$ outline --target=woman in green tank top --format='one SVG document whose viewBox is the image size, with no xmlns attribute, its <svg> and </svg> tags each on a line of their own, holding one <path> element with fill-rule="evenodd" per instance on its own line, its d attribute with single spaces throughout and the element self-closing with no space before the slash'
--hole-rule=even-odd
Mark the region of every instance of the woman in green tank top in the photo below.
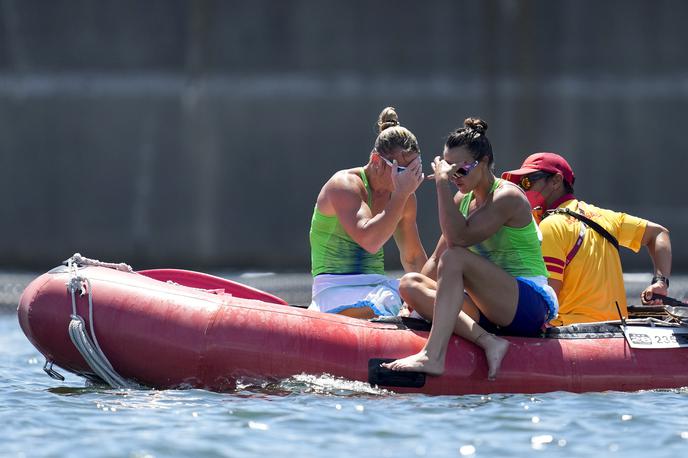
<svg viewBox="0 0 688 458">
<path fill-rule="evenodd" d="M 416 199 L 414 193 L 424 178 L 421 168 L 420 152 L 416 138 L 409 130 L 401 126 L 394 108 L 388 107 L 383 110 L 378 119 L 378 135 L 367 165 L 336 172 L 323 186 L 318 196 L 311 223 L 310 236 L 313 283 L 313 298 L 310 309 L 362 318 L 369 318 L 376 315 L 395 315 L 401 307 L 397 281 L 384 277 L 384 260 L 382 247 L 393 235 L 399 248 L 403 267 L 408 272 L 419 271 L 428 259 L 421 244 L 416 224 Z"/>
<path fill-rule="evenodd" d="M 436 157 L 433 165 L 442 235 L 434 252 L 420 274 L 407 274 L 401 281 L 401 294 L 405 301 L 424 317 L 433 320 L 430 336 L 422 352 L 384 365 L 390 369 L 404 371 L 419 371 L 437 375 L 443 372 L 449 339 L 453 331 L 485 349 L 489 378 L 494 378 L 510 344 L 492 333 L 497 332 L 513 335 L 537 335 L 547 321 L 557 315 L 556 294 L 547 284 L 547 274 L 541 252 L 538 229 L 532 217 L 528 201 L 521 189 L 508 182 L 496 179 L 493 173 L 494 159 L 490 142 L 485 135 L 487 124 L 479 119 L 467 118 L 463 127 L 450 134 L 446 142 L 442 159 Z M 455 194 L 450 187 L 452 182 L 460 191 Z"/>
</svg>

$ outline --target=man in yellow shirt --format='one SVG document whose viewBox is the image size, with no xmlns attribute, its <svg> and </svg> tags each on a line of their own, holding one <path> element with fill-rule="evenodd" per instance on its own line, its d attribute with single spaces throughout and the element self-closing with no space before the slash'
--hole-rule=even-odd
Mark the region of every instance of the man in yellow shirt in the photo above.
<svg viewBox="0 0 688 458">
<path fill-rule="evenodd" d="M 553 153 L 537 153 L 527 157 L 520 169 L 504 173 L 501 177 L 520 185 L 524 189 L 536 216 L 542 218 L 539 227 L 542 233 L 542 253 L 549 275 L 548 281 L 557 294 L 559 301 L 559 316 L 549 323 L 558 326 L 575 323 L 614 320 L 619 318 L 616 306 L 617 301 L 622 315 L 627 316 L 627 304 L 618 247 L 622 246 L 638 252 L 641 246 L 646 246 L 654 265 L 654 274 L 651 285 L 641 293 L 641 301 L 645 304 L 658 304 L 662 301 L 650 299 L 653 294 L 667 295 L 671 267 L 671 244 L 668 230 L 658 224 L 627 214 L 599 208 L 576 199 L 573 193 L 575 175 L 565 158 Z"/>
</svg>

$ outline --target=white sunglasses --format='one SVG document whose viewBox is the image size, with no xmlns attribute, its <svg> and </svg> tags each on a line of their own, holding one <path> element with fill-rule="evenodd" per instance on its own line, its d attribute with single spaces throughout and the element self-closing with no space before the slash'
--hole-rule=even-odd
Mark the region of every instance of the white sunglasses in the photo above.
<svg viewBox="0 0 688 458">
<path fill-rule="evenodd" d="M 391 167 L 395 167 L 394 166 L 393 162 L 387 159 L 378 153 L 377 153 L 382 160 L 388 165 Z M 397 165 L 397 173 L 401 173 L 407 169 L 407 167 Z M 419 161 L 422 161 L 421 158 L 420 154 L 418 155 Z"/>
</svg>

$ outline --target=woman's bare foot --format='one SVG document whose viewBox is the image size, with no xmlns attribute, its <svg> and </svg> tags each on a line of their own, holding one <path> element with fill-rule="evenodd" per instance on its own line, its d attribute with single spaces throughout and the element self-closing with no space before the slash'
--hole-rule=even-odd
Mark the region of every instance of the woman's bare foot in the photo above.
<svg viewBox="0 0 688 458">
<path fill-rule="evenodd" d="M 483 348 L 485 353 L 488 367 L 488 380 L 495 380 L 503 359 L 508 351 L 510 345 L 508 341 L 487 332 L 478 337 L 476 340 L 476 344 Z"/>
<path fill-rule="evenodd" d="M 417 354 L 388 363 L 382 363 L 381 366 L 394 371 L 402 371 L 423 372 L 432 375 L 441 375 L 444 371 L 444 366 L 443 361 L 432 360 L 427 355 L 426 351 L 424 350 Z"/>
</svg>

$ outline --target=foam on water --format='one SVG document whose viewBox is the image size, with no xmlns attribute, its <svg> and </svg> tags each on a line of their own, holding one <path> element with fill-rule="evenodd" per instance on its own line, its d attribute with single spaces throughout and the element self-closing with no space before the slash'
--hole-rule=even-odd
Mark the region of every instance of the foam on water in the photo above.
<svg viewBox="0 0 688 458">
<path fill-rule="evenodd" d="M 340 377 L 336 377 L 328 374 L 316 375 L 300 374 L 280 382 L 280 387 L 291 392 L 298 393 L 310 393 L 322 395 L 353 396 L 365 395 L 366 396 L 384 396 L 393 394 L 392 391 L 374 386 L 374 387 L 365 382 L 348 380 Z"/>
</svg>

